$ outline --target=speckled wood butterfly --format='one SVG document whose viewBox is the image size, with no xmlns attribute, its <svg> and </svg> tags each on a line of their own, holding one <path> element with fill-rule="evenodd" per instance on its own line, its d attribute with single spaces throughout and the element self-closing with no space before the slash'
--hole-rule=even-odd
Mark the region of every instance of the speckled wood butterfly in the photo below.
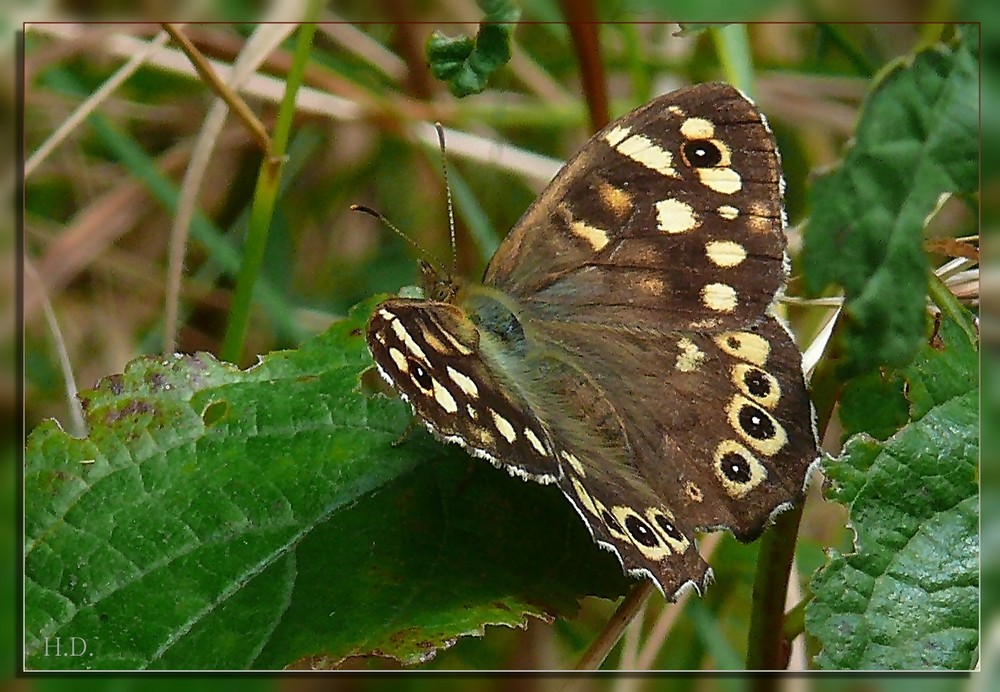
<svg viewBox="0 0 1000 692">
<path fill-rule="evenodd" d="M 489 263 L 482 284 L 460 283 L 424 265 L 424 297 L 388 299 L 377 308 L 368 325 L 367 342 L 382 376 L 395 387 L 434 434 L 525 479 L 557 484 L 602 546 L 616 552 L 628 573 L 650 577 L 670 600 L 687 584 L 701 592 L 712 574 L 694 544 L 694 531 L 728 528 L 741 540 L 757 538 L 774 512 L 800 500 L 818 449 L 798 349 L 772 309 L 787 273 L 780 164 L 774 137 L 756 107 L 733 86 L 715 83 L 689 87 L 660 97 L 600 130 L 559 173 L 511 231 Z"/>
</svg>

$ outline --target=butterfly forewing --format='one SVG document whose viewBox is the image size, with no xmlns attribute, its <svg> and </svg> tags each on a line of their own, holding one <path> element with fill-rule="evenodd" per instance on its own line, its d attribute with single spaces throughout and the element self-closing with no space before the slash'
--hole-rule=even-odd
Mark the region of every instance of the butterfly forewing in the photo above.
<svg viewBox="0 0 1000 692">
<path fill-rule="evenodd" d="M 798 500 L 818 450 L 798 350 L 772 310 L 786 273 L 781 175 L 773 136 L 753 103 L 727 84 L 705 84 L 665 95 L 616 121 L 592 138 L 556 177 L 502 243 L 487 269 L 483 285 L 465 287 L 451 303 L 397 299 L 382 303 L 369 324 L 368 344 L 383 375 L 403 394 L 431 430 L 524 478 L 557 483 L 601 545 L 615 550 L 628 572 L 650 576 L 671 600 L 686 583 L 702 589 L 710 573 L 695 546 L 695 530 L 729 528 L 742 540 L 756 537 L 776 510 Z"/>
<path fill-rule="evenodd" d="M 484 280 L 516 297 L 525 309 L 536 319 L 658 329 L 719 327 L 752 321 L 762 315 L 785 279 L 780 167 L 773 136 L 754 105 L 729 85 L 700 85 L 662 96 L 603 129 L 568 163 L 509 234 L 491 262 Z"/>
</svg>

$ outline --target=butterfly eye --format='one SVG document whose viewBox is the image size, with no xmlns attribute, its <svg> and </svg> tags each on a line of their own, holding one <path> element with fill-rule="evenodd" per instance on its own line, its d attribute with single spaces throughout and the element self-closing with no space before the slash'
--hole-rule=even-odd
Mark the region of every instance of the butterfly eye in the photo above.
<svg viewBox="0 0 1000 692">
<path fill-rule="evenodd" d="M 697 168 L 709 168 L 718 165 L 722 159 L 722 153 L 716 144 L 709 140 L 689 140 L 683 145 L 682 152 L 687 163 L 691 166 Z"/>
</svg>

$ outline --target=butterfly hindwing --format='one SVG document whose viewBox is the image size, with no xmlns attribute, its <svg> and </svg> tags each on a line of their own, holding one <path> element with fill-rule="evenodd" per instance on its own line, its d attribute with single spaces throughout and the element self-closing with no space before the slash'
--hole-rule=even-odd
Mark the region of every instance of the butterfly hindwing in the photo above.
<svg viewBox="0 0 1000 692">
<path fill-rule="evenodd" d="M 542 348 L 551 354 L 561 349 L 561 359 L 568 364 L 586 364 L 588 387 L 573 383 L 573 402 L 585 419 L 606 419 L 605 409 L 613 409 L 617 420 L 629 422 L 620 427 L 620 439 L 585 446 L 604 449 L 601 475 L 639 476 L 665 509 L 677 517 L 676 525 L 685 536 L 702 529 L 728 528 L 744 541 L 757 537 L 776 508 L 801 498 L 806 470 L 816 455 L 810 404 L 798 364 L 800 356 L 790 336 L 773 316 L 749 327 L 708 333 L 680 332 L 653 333 L 547 324 L 547 342 Z M 558 383 L 544 383 L 547 391 L 559 391 Z M 590 387 L 599 394 L 580 395 Z M 542 415 L 543 425 L 551 422 Z"/>
</svg>

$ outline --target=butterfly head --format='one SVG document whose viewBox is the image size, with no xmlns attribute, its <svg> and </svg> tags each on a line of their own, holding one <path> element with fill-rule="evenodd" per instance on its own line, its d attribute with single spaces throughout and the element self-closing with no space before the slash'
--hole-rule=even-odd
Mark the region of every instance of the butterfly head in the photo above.
<svg viewBox="0 0 1000 692">
<path fill-rule="evenodd" d="M 437 268 L 425 260 L 420 260 L 422 299 L 439 302 L 453 302 L 459 288 L 458 280 L 454 277 Z M 402 291 L 400 296 L 407 297 L 418 297 L 416 296 L 406 296 Z M 415 287 L 406 287 L 410 289 Z"/>
</svg>

